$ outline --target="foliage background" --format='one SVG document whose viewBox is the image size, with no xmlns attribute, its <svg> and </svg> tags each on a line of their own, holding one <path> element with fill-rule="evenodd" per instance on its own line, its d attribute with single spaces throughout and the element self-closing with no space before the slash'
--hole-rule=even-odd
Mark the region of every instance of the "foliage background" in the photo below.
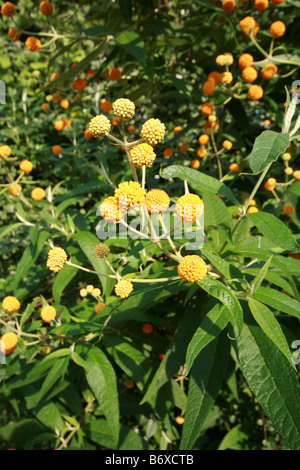
<svg viewBox="0 0 300 470">
<path fill-rule="evenodd" d="M 100 113 L 102 99 L 130 98 L 136 106 L 134 139 L 144 121 L 154 116 L 166 124 L 165 140 L 158 146 L 156 163 L 147 173 L 147 188 L 162 187 L 175 201 L 183 192 L 183 180 L 164 172 L 174 165 L 188 169 L 199 148 L 198 138 L 207 120 L 200 107 L 207 100 L 215 105 L 220 129 L 214 134 L 218 149 L 225 138 L 234 143 L 232 151 L 221 154 L 225 183 L 241 206 L 259 179 L 249 168 L 249 157 L 256 137 L 265 129 L 265 119 L 272 121 L 268 129 L 281 133 L 287 95 L 297 77 L 299 58 L 299 2 L 288 0 L 277 6 L 270 4 L 266 11 L 256 12 L 252 1 L 238 3 L 233 13 L 224 12 L 221 2 L 197 1 L 143 1 L 54 2 L 54 16 L 46 17 L 39 12 L 39 2 L 19 1 L 17 15 L 10 19 L 2 17 L 0 71 L 7 90 L 7 103 L 0 105 L 1 126 L 0 141 L 12 147 L 14 160 L 0 163 L 1 183 L 8 184 L 7 174 L 16 179 L 20 172 L 18 164 L 23 156 L 32 161 L 35 170 L 22 180 L 24 200 L 10 195 L 7 187 L 0 187 L 1 296 L 15 295 L 23 305 L 17 319 L 24 333 L 51 334 L 49 338 L 28 346 L 29 337 L 21 336 L 16 350 L 1 367 L 1 448 L 34 449 L 179 449 L 299 449 L 298 373 L 284 353 L 299 336 L 299 264 L 298 255 L 300 181 L 278 188 L 277 198 L 261 185 L 256 196 L 260 211 L 274 215 L 285 227 L 264 229 L 250 214 L 244 218 L 233 239 L 230 235 L 239 207 L 229 198 L 221 199 L 200 179 L 203 174 L 219 179 L 216 158 L 204 158 L 190 180 L 191 188 L 202 196 L 205 204 L 206 243 L 202 255 L 224 275 L 226 288 L 238 295 L 246 326 L 237 341 L 221 298 L 183 282 L 137 285 L 134 295 L 121 302 L 113 293 L 114 282 L 68 266 L 55 276 L 45 267 L 50 242 L 65 248 L 74 263 L 104 272 L 105 263 L 94 258 L 98 205 L 123 179 L 131 179 L 130 169 L 122 151 L 104 139 L 88 141 L 83 135 L 91 118 Z M 259 44 L 268 51 L 272 39 L 267 29 L 273 20 L 282 18 L 288 29 L 278 45 L 277 55 L 297 64 L 281 64 L 277 76 L 268 82 L 259 77 L 257 81 L 265 89 L 262 101 L 249 101 L 237 59 L 244 52 L 252 53 L 256 61 L 262 61 L 262 54 L 240 29 L 239 21 L 249 13 L 260 23 Z M 111 262 L 125 274 L 137 273 L 143 265 L 142 277 L 159 278 L 176 267 L 148 243 L 110 240 Z M 217 68 L 215 58 L 225 52 L 232 52 L 235 60 L 230 69 L 238 86 L 238 96 L 232 97 L 231 87 L 219 87 L 211 98 L 201 91 L 208 74 Z M 253 299 L 266 309 L 260 320 L 249 309 L 244 286 L 251 283 L 273 255 Z M 94 297 L 81 298 L 78 291 L 88 283 L 100 288 L 107 308 L 96 316 Z M 48 328 L 40 322 L 40 309 L 45 299 L 57 307 L 60 322 Z M 67 111 L 50 101 L 50 112 L 42 112 L 41 105 L 56 92 L 71 102 Z M 82 93 L 71 88 L 72 81 L 92 68 L 96 71 Z M 44 47 L 38 52 L 29 52 L 24 45 L 29 31 L 40 35 Z M 284 163 L 280 157 L 272 166 L 267 176 L 287 183 Z M 261 325 L 271 316 L 281 328 L 276 339 Z M 29 198 L 34 186 L 45 188 L 48 197 L 37 204 Z M 6 32 L 15 21 L 23 31 L 19 41 L 11 42 Z M 297 139 L 289 147 L 294 171 L 298 167 Z M 71 126 L 58 133 L 53 123 L 63 118 L 71 119 Z M 111 80 L 105 71 L 114 67 L 121 69 L 121 80 Z M 199 353 L 194 357 L 187 353 L 191 341 L 197 342 Z M 239 163 L 240 174 L 228 174 L 231 162 Z M 155 327 L 149 336 L 141 330 L 146 321 Z M 213 258 L 225 242 L 227 248 L 221 260 Z M 5 324 L 15 326 L 16 319 L 2 316 L 4 332 Z M 282 212 L 283 205 L 293 205 L 292 216 Z M 167 159 L 162 155 L 165 148 L 173 149 L 173 156 Z M 51 344 L 51 355 L 43 355 L 44 344 Z M 133 390 L 126 387 L 127 377 L 135 381 Z M 63 150 L 54 156 L 52 146 L 59 144 Z M 180 414 L 185 416 L 184 427 L 175 420 Z M 99 343 L 99 331 L 105 324 L 106 332 Z M 188 152 L 180 152 L 181 143 L 188 143 Z M 50 81 L 51 72 L 60 72 L 56 80 Z M 190 363 L 188 374 L 181 367 Z M 174 126 L 184 129 L 175 135 Z M 120 136 L 118 125 L 112 130 Z M 62 341 L 57 334 L 67 335 Z"/>
</svg>

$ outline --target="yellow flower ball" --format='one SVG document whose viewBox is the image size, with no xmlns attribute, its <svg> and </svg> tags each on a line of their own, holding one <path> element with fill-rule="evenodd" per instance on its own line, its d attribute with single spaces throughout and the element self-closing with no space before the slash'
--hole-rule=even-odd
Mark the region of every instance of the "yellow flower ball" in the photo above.
<svg viewBox="0 0 300 470">
<path fill-rule="evenodd" d="M 47 267 L 52 271 L 56 273 L 60 271 L 63 267 L 65 263 L 67 260 L 67 255 L 64 249 L 60 247 L 54 247 L 49 251 L 47 261 Z"/>
<path fill-rule="evenodd" d="M 44 306 L 41 311 L 41 317 L 44 322 L 49 323 L 55 318 L 57 313 L 55 308 L 52 306 L 46 305 L 48 306 Z"/>
<path fill-rule="evenodd" d="M 131 157 L 134 164 L 137 168 L 141 168 L 144 164 L 147 168 L 150 168 L 155 160 L 156 159 L 156 155 L 152 146 L 146 143 L 143 143 L 136 146 L 131 149 L 130 150 Z"/>
<path fill-rule="evenodd" d="M 145 204 L 145 198 L 146 192 L 141 186 L 138 182 L 132 181 L 126 181 L 121 183 L 120 183 L 115 191 L 115 196 L 119 201 L 121 206 L 128 209 L 131 207 L 140 205 Z"/>
<path fill-rule="evenodd" d="M 164 190 L 158 189 L 151 189 L 146 195 L 146 201 L 145 199 L 147 209 L 149 213 L 155 214 L 166 211 L 168 208 L 170 204 L 170 199 L 168 195 Z"/>
<path fill-rule="evenodd" d="M 96 245 L 95 250 L 94 249 L 96 257 L 102 259 L 102 258 L 106 258 L 109 254 L 110 253 L 110 249 L 109 246 L 104 243 L 99 243 L 101 244 Z"/>
<path fill-rule="evenodd" d="M 112 106 L 115 116 L 120 117 L 123 121 L 128 121 L 133 118 L 133 117 L 135 113 L 135 104 L 131 101 L 129 99 L 121 98 L 115 101 Z"/>
<path fill-rule="evenodd" d="M 9 190 L 10 194 L 14 196 L 15 196 L 21 193 L 22 191 L 22 186 L 19 184 L 12 184 L 11 186 L 10 184 Z"/>
<path fill-rule="evenodd" d="M 2 157 L 4 159 L 10 157 L 12 155 L 12 151 L 10 147 L 7 145 L 4 145 L 0 146 L 0 157 Z"/>
<path fill-rule="evenodd" d="M 101 215 L 107 222 L 112 223 L 119 223 L 122 218 L 123 218 L 125 214 L 125 210 L 124 208 L 120 206 L 118 198 L 114 196 L 110 196 L 106 198 L 105 198 L 101 204 L 100 207 L 100 213 Z"/>
<path fill-rule="evenodd" d="M 175 211 L 178 216 L 181 217 L 182 221 L 188 222 L 192 222 L 196 221 L 200 217 L 203 212 L 203 202 L 199 196 L 195 194 L 186 194 L 180 197 L 177 202 L 175 206 Z"/>
<path fill-rule="evenodd" d="M 36 201 L 40 201 L 44 199 L 45 197 L 45 192 L 43 188 L 37 187 L 38 188 L 34 188 L 31 193 L 31 198 L 35 200 Z"/>
<path fill-rule="evenodd" d="M 117 296 L 118 296 L 124 299 L 125 298 L 127 298 L 132 291 L 133 289 L 133 285 L 130 281 L 123 279 L 116 284 L 114 290 Z"/>
<path fill-rule="evenodd" d="M 102 137 L 106 135 L 110 132 L 111 126 L 110 120 L 105 116 L 103 115 L 100 115 L 96 116 L 90 121 L 89 126 L 89 130 L 95 138 L 96 137 Z"/>
<path fill-rule="evenodd" d="M 141 135 L 145 142 L 149 144 L 150 145 L 154 146 L 161 142 L 163 140 L 165 133 L 166 128 L 164 123 L 163 123 L 158 119 L 152 118 L 148 120 L 142 125 L 141 134 Z"/>
<path fill-rule="evenodd" d="M 178 273 L 181 278 L 186 281 L 191 282 L 198 282 L 202 280 L 206 276 L 207 272 L 207 266 L 204 260 L 200 256 L 196 255 L 188 255 L 183 257 L 178 266 Z"/>
<path fill-rule="evenodd" d="M 16 297 L 12 296 L 7 296 L 3 299 L 2 304 L 2 309 L 9 313 L 13 313 L 19 310 L 20 308 L 20 303 L 18 299 Z"/>
<path fill-rule="evenodd" d="M 31 172 L 33 169 L 33 165 L 31 161 L 27 160 L 23 160 L 20 164 L 19 166 L 20 170 L 27 174 Z"/>
<path fill-rule="evenodd" d="M 1 352 L 5 354 L 6 355 L 10 355 L 15 349 L 18 343 L 18 336 L 13 332 L 8 332 L 8 333 L 3 334 L 0 340 Z"/>
</svg>

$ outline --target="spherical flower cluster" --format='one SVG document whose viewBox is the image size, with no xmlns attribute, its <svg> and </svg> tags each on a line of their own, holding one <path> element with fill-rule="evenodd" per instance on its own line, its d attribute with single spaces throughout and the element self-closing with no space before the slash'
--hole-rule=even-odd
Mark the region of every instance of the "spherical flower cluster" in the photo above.
<svg viewBox="0 0 300 470">
<path fill-rule="evenodd" d="M 216 59 L 216 63 L 220 66 L 229 66 L 233 64 L 234 60 L 232 53 L 228 52 L 226 52 L 222 54 L 217 56 Z"/>
<path fill-rule="evenodd" d="M 261 75 L 263 79 L 268 80 L 272 79 L 274 75 L 278 72 L 278 70 L 277 65 L 269 63 L 271 64 L 266 64 L 261 70 Z"/>
<path fill-rule="evenodd" d="M 208 102 L 207 102 L 203 104 L 202 103 L 201 112 L 205 115 L 211 115 L 214 111 L 214 105 Z"/>
<path fill-rule="evenodd" d="M 124 217 L 125 213 L 125 212 L 124 208 L 120 207 L 119 201 L 117 197 L 113 196 L 108 196 L 110 197 L 105 198 L 103 202 L 101 203 L 100 208 L 100 213 L 103 218 L 108 222 L 113 223 L 119 223 L 122 218 Z"/>
<path fill-rule="evenodd" d="M 295 170 L 293 173 L 293 177 L 297 180 L 300 180 L 300 170 Z"/>
<path fill-rule="evenodd" d="M 6 1 L 1 7 L 1 13 L 3 16 L 10 17 L 14 16 L 16 14 L 16 10 L 15 6 L 12 2 Z"/>
<path fill-rule="evenodd" d="M 15 27 L 10 27 L 7 34 L 10 39 L 15 42 L 15 41 L 19 40 L 19 39 L 21 35 L 22 34 L 20 30 L 19 30 Z"/>
<path fill-rule="evenodd" d="M 277 38 L 281 37 L 285 34 L 286 28 L 285 24 L 281 21 L 276 21 L 272 23 L 269 29 L 270 34 L 274 37 Z"/>
<path fill-rule="evenodd" d="M 258 11 L 263 11 L 267 9 L 269 4 L 269 0 L 255 0 L 254 3 L 255 9 Z"/>
<path fill-rule="evenodd" d="M 231 72 L 227 71 L 226 71 L 221 74 L 221 83 L 228 84 L 230 84 L 233 80 L 233 76 Z"/>
<path fill-rule="evenodd" d="M 236 5 L 236 4 L 235 0 L 223 0 L 222 4 L 222 8 L 226 13 L 230 13 L 235 9 Z"/>
<path fill-rule="evenodd" d="M 15 349 L 18 343 L 18 336 L 13 332 L 10 332 L 3 334 L 0 341 L 1 353 L 3 353 L 6 355 L 10 355 Z"/>
<path fill-rule="evenodd" d="M 209 141 L 209 136 L 207 134 L 203 134 L 199 136 L 198 141 L 200 145 L 207 145 Z"/>
<path fill-rule="evenodd" d="M 77 78 L 72 84 L 71 87 L 73 90 L 82 91 L 86 88 L 87 84 L 87 81 L 85 79 L 81 78 Z"/>
<path fill-rule="evenodd" d="M 207 149 L 203 148 L 199 148 L 197 151 L 197 156 L 200 158 L 204 158 L 207 154 Z"/>
<path fill-rule="evenodd" d="M 19 184 L 12 184 L 11 186 L 10 184 L 9 190 L 10 194 L 14 196 L 15 196 L 22 192 L 22 186 Z"/>
<path fill-rule="evenodd" d="M 178 265 L 178 273 L 181 278 L 186 281 L 191 282 L 198 282 L 202 280 L 206 276 L 207 272 L 207 266 L 204 260 L 200 256 L 196 255 L 188 255 L 183 257 Z"/>
<path fill-rule="evenodd" d="M 145 142 L 153 146 L 156 145 L 162 141 L 164 137 L 166 128 L 164 123 L 162 123 L 159 119 L 151 118 L 145 122 L 142 126 L 141 131 L 141 135 Z"/>
<path fill-rule="evenodd" d="M 106 135 L 110 132 L 111 126 L 111 124 L 109 120 L 106 116 L 102 115 L 98 115 L 91 120 L 89 125 L 89 129 L 93 136 L 96 137 L 102 137 Z"/>
<path fill-rule="evenodd" d="M 164 157 L 168 158 L 172 157 L 173 153 L 173 150 L 170 148 L 166 148 L 166 150 L 165 148 L 163 152 L 164 156 Z"/>
<path fill-rule="evenodd" d="M 62 147 L 61 146 L 57 144 L 58 145 L 54 145 L 52 148 L 52 153 L 55 155 L 59 155 L 61 153 L 62 149 Z"/>
<path fill-rule="evenodd" d="M 239 170 L 239 165 L 236 163 L 232 163 L 231 165 L 230 163 L 229 170 L 229 171 L 233 173 L 237 173 Z"/>
<path fill-rule="evenodd" d="M 20 170 L 27 174 L 30 173 L 33 169 L 33 165 L 31 161 L 24 159 L 26 160 L 22 160 L 19 166 Z"/>
<path fill-rule="evenodd" d="M 213 95 L 215 91 L 216 84 L 214 79 L 210 79 L 203 83 L 202 89 L 203 93 L 209 96 Z"/>
<path fill-rule="evenodd" d="M 120 117 L 123 121 L 128 121 L 133 118 L 133 117 L 135 113 L 135 104 L 131 101 L 129 99 L 121 98 L 115 101 L 112 106 L 115 116 Z"/>
<path fill-rule="evenodd" d="M 175 135 L 179 134 L 182 130 L 182 126 L 175 126 L 173 130 L 173 134 Z"/>
<path fill-rule="evenodd" d="M 45 197 L 45 192 L 43 188 L 37 187 L 38 188 L 34 188 L 31 193 L 31 198 L 35 200 L 36 201 L 40 201 L 44 199 Z"/>
<path fill-rule="evenodd" d="M 118 200 L 121 206 L 128 209 L 131 207 L 138 205 L 145 204 L 145 198 L 146 192 L 141 186 L 138 182 L 132 181 L 126 181 L 119 184 L 115 191 L 115 196 Z"/>
<path fill-rule="evenodd" d="M 147 193 L 145 202 L 146 204 L 147 209 L 149 213 L 155 214 L 166 211 L 168 208 L 170 204 L 170 199 L 168 195 L 164 190 L 158 189 L 152 189 Z"/>
<path fill-rule="evenodd" d="M 101 104 L 100 106 L 102 111 L 106 113 L 109 113 L 112 107 L 112 105 L 111 101 L 108 100 L 104 98 L 104 99 L 101 100 Z"/>
<path fill-rule="evenodd" d="M 55 318 L 57 313 L 55 308 L 52 306 L 46 305 L 48 306 L 44 306 L 41 311 L 41 317 L 44 322 L 49 323 Z"/>
<path fill-rule="evenodd" d="M 246 16 L 246 17 L 241 20 L 240 20 L 239 24 L 241 29 L 244 33 L 247 36 L 249 36 L 251 32 L 255 38 L 260 28 L 259 24 L 258 24 L 254 18 L 250 16 Z"/>
<path fill-rule="evenodd" d="M 39 6 L 41 13 L 46 16 L 51 16 L 53 13 L 53 8 L 52 4 L 48 1 L 42 1 Z"/>
<path fill-rule="evenodd" d="M 132 291 L 133 289 L 133 285 L 129 280 L 121 279 L 115 286 L 114 290 L 117 296 L 118 296 L 124 299 L 125 298 L 127 298 Z"/>
<path fill-rule="evenodd" d="M 7 296 L 3 299 L 2 304 L 2 309 L 9 313 L 13 313 L 19 310 L 20 308 L 20 303 L 18 299 L 16 297 L 12 296 Z"/>
<path fill-rule="evenodd" d="M 144 164 L 147 168 L 151 167 L 153 163 L 156 158 L 156 155 L 152 146 L 146 143 L 143 143 L 136 146 L 131 149 L 130 150 L 131 157 L 134 164 L 137 168 L 141 168 Z"/>
<path fill-rule="evenodd" d="M 269 191 L 271 191 L 275 189 L 276 185 L 277 182 L 275 178 L 268 178 L 266 182 L 264 184 L 264 188 Z"/>
<path fill-rule="evenodd" d="M 67 260 L 67 255 L 64 249 L 60 247 L 54 247 L 49 251 L 47 261 L 47 267 L 52 271 L 56 273 L 60 271 L 63 267 L 65 263 Z"/>
<path fill-rule="evenodd" d="M 28 50 L 29 50 L 32 52 L 36 52 L 40 50 L 42 46 L 40 39 L 33 36 L 30 36 L 26 39 L 25 44 L 26 46 Z"/>
<path fill-rule="evenodd" d="M 120 79 L 122 75 L 121 71 L 116 67 L 114 67 L 108 71 L 108 75 L 111 80 L 116 81 L 120 80 Z"/>
<path fill-rule="evenodd" d="M 223 148 L 229 151 L 231 150 L 233 145 L 232 142 L 226 139 L 227 140 L 224 140 L 222 144 Z"/>
<path fill-rule="evenodd" d="M 203 202 L 198 195 L 189 193 L 184 195 L 179 198 L 175 206 L 175 211 L 178 216 L 181 217 L 182 221 L 188 222 L 192 222 L 196 221 L 200 217 L 203 212 Z"/>
<path fill-rule="evenodd" d="M 264 92 L 263 88 L 259 85 L 252 85 L 248 90 L 248 95 L 250 99 L 254 101 L 259 100 L 263 97 Z"/>
<path fill-rule="evenodd" d="M 0 146 L 0 157 L 2 157 L 4 159 L 10 157 L 12 155 L 12 151 L 10 147 L 7 145 L 4 145 Z"/>
<path fill-rule="evenodd" d="M 254 61 L 254 59 L 252 55 L 248 53 L 245 53 L 241 55 L 238 60 L 238 64 L 241 69 L 245 69 L 247 67 L 251 66 L 251 65 Z"/>
<path fill-rule="evenodd" d="M 250 83 L 254 82 L 257 78 L 258 74 L 256 70 L 253 66 L 248 66 L 243 69 L 242 74 L 243 79 L 247 82 Z"/>
<path fill-rule="evenodd" d="M 70 102 L 66 99 L 62 99 L 60 102 L 60 106 L 64 109 L 68 109 L 70 104 Z"/>
<path fill-rule="evenodd" d="M 96 257 L 101 259 L 105 258 L 109 255 L 110 251 L 110 250 L 109 246 L 104 243 L 99 243 L 101 244 L 96 245 L 95 250 L 94 249 Z"/>
</svg>

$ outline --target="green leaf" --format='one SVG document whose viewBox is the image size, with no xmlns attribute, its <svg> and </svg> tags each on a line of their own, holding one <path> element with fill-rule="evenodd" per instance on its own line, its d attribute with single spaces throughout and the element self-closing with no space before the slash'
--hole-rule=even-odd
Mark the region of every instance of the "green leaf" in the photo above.
<svg viewBox="0 0 300 470">
<path fill-rule="evenodd" d="M 247 216 L 251 221 L 260 231 L 263 235 L 272 241 L 275 245 L 280 247 L 285 250 L 292 251 L 299 249 L 299 247 L 295 239 L 290 231 L 284 223 L 279 219 L 273 215 L 269 213 L 260 211 L 260 212 L 249 214 Z"/>
<path fill-rule="evenodd" d="M 293 316 L 300 319 L 300 302 L 294 299 L 283 293 L 271 288 L 261 287 L 251 296 L 255 299 L 266 304 L 272 308 L 285 313 Z"/>
<path fill-rule="evenodd" d="M 285 444 L 293 450 L 300 450 L 300 411 L 299 407 L 300 395 L 300 389 L 296 373 L 290 362 L 268 337 L 247 311 L 246 304 L 244 308 L 245 316 L 245 321 L 243 330 L 241 334 L 233 343 L 241 370 L 251 390 L 264 410 L 265 414 L 269 418 Z"/>
<path fill-rule="evenodd" d="M 34 226 L 30 231 L 31 242 L 29 246 L 26 247 L 20 260 L 18 263 L 15 275 L 13 281 L 13 286 L 15 293 L 20 282 L 25 276 L 28 271 L 35 262 L 40 254 L 49 235 L 49 233 L 43 230 L 39 232 L 38 230 L 38 226 Z"/>
<path fill-rule="evenodd" d="M 234 292 L 219 281 L 207 275 L 197 284 L 208 293 L 222 302 L 226 306 L 232 317 L 233 322 L 236 326 L 240 334 L 243 324 L 243 311 L 239 302 Z"/>
<path fill-rule="evenodd" d="M 221 195 L 226 196 L 233 202 L 238 204 L 238 201 L 230 189 L 226 185 L 215 178 L 211 176 L 205 174 L 191 168 L 186 167 L 177 165 L 171 165 L 161 170 L 161 176 L 166 179 L 178 177 L 182 180 L 188 180 L 186 181 L 196 188 L 201 188 L 212 192 Z"/>
<path fill-rule="evenodd" d="M 1 227 L 0 232 L 0 240 L 6 236 L 10 232 L 15 230 L 21 226 L 23 226 L 23 223 L 19 222 L 16 223 L 12 224 L 11 224 L 7 226 Z"/>
<path fill-rule="evenodd" d="M 228 323 L 231 317 L 230 313 L 224 305 L 218 303 L 205 315 L 200 325 L 196 331 L 193 337 L 188 346 L 186 357 L 186 365 L 187 372 L 188 374 L 195 360 L 204 347 L 208 344 L 221 333 Z"/>
<path fill-rule="evenodd" d="M 283 133 L 279 133 L 270 130 L 266 130 L 259 136 L 255 140 L 253 148 L 251 153 L 249 157 L 250 165 L 251 170 L 256 174 L 261 172 L 272 162 L 276 161 L 280 154 L 282 154 L 287 148 L 289 146 L 290 140 L 289 134 Z"/>
<path fill-rule="evenodd" d="M 54 298 L 54 302 L 59 305 L 60 301 L 61 295 L 66 287 L 76 275 L 79 268 L 65 264 L 62 270 L 56 274 L 53 284 L 52 289 L 52 293 Z"/>
<path fill-rule="evenodd" d="M 130 31 L 124 31 L 118 36 L 117 41 L 118 45 L 128 53 L 140 61 L 144 66 L 146 63 L 146 54 L 145 45 L 143 39 L 137 33 Z"/>
<path fill-rule="evenodd" d="M 248 303 L 252 314 L 256 321 L 260 326 L 265 333 L 282 352 L 293 365 L 290 349 L 286 339 L 284 335 L 280 325 L 272 312 L 262 303 L 250 297 Z"/>
<path fill-rule="evenodd" d="M 96 347 L 89 350 L 86 359 L 86 361 L 90 369 L 86 373 L 86 378 L 108 422 L 108 426 L 112 434 L 115 445 L 118 443 L 120 427 L 119 422 L 119 406 L 117 384 L 116 374 L 110 362 L 102 350 Z"/>
<path fill-rule="evenodd" d="M 202 429 L 203 426 L 212 408 L 221 387 L 230 354 L 230 341 L 226 335 L 222 333 L 205 347 L 200 353 L 194 362 L 190 375 L 187 406 L 185 414 L 185 418 L 180 445 L 180 450 L 191 450 Z"/>
<path fill-rule="evenodd" d="M 253 293 L 258 289 L 265 278 L 271 262 L 272 260 L 273 255 L 271 255 L 271 256 L 267 262 L 266 262 L 253 281 L 251 287 L 251 292 Z"/>
</svg>

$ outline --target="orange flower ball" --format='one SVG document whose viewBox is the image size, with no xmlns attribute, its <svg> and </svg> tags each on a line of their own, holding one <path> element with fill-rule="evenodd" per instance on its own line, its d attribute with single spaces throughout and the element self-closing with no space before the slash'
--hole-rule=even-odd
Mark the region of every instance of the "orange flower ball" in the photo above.
<svg viewBox="0 0 300 470">
<path fill-rule="evenodd" d="M 300 180 L 300 170 L 295 170 L 293 173 L 293 177 L 298 180 Z"/>
<path fill-rule="evenodd" d="M 101 106 L 100 106 L 102 111 L 106 113 L 110 113 L 108 112 L 110 111 L 112 107 L 112 103 L 108 100 L 105 99 L 101 100 Z"/>
<path fill-rule="evenodd" d="M 244 33 L 247 36 L 249 36 L 251 32 L 255 38 L 260 28 L 259 25 L 254 18 L 250 16 L 247 16 L 240 20 L 239 24 L 241 29 Z"/>
<path fill-rule="evenodd" d="M 22 186 L 19 184 L 12 184 L 14 185 L 10 185 L 9 190 L 10 194 L 14 196 L 15 196 L 22 192 Z"/>
<path fill-rule="evenodd" d="M 229 167 L 229 171 L 233 173 L 237 173 L 239 170 L 239 165 L 236 163 L 232 163 Z"/>
<path fill-rule="evenodd" d="M 9 38 L 13 41 L 15 42 L 15 41 L 19 40 L 20 37 L 22 33 L 21 32 L 21 31 L 14 27 L 10 27 L 12 28 L 9 28 L 8 33 L 7 32 Z"/>
<path fill-rule="evenodd" d="M 270 34 L 274 37 L 277 38 L 281 37 L 285 34 L 286 28 L 285 24 L 281 21 L 276 21 L 272 23 L 269 29 Z"/>
<path fill-rule="evenodd" d="M 93 137 L 93 135 L 89 129 L 86 129 L 84 132 L 84 136 L 87 140 L 91 140 Z"/>
<path fill-rule="evenodd" d="M 42 14 L 46 16 L 51 16 L 53 13 L 53 8 L 52 4 L 48 1 L 42 1 L 39 7 Z"/>
<path fill-rule="evenodd" d="M 166 148 L 166 150 L 165 148 L 163 152 L 164 156 L 164 157 L 168 158 L 172 157 L 173 153 L 172 149 L 170 148 Z"/>
<path fill-rule="evenodd" d="M 134 133 L 136 129 L 134 125 L 130 125 L 129 127 L 128 125 L 128 132 L 132 133 L 133 131 Z"/>
<path fill-rule="evenodd" d="M 213 95 L 215 90 L 215 82 L 212 78 L 212 80 L 208 80 L 203 84 L 202 89 L 203 93 L 207 95 Z"/>
<path fill-rule="evenodd" d="M 86 87 L 87 86 L 87 82 L 86 80 L 81 78 L 77 78 L 71 85 L 72 89 L 79 91 L 83 91 Z"/>
<path fill-rule="evenodd" d="M 259 11 L 263 11 L 267 9 L 269 4 L 269 0 L 255 0 L 254 5 L 256 10 Z"/>
<path fill-rule="evenodd" d="M 9 2 L 5 2 L 1 7 L 1 13 L 3 16 L 10 17 L 14 16 L 16 14 L 16 10 L 15 5 L 11 2 L 7 1 Z"/>
<path fill-rule="evenodd" d="M 272 79 L 274 75 L 278 72 L 278 69 L 276 65 L 274 64 L 266 64 L 261 70 L 261 75 L 263 79 L 268 80 Z"/>
<path fill-rule="evenodd" d="M 204 158 L 205 157 L 207 153 L 207 149 L 203 148 L 199 148 L 197 152 L 197 156 L 200 158 Z"/>
<path fill-rule="evenodd" d="M 196 159 L 195 159 L 191 161 L 191 165 L 190 163 L 191 168 L 196 169 L 198 169 L 200 166 L 200 161 Z"/>
<path fill-rule="evenodd" d="M 256 70 L 253 66 L 248 66 L 243 69 L 242 74 L 243 79 L 247 82 L 250 83 L 254 82 L 257 78 L 258 74 Z"/>
<path fill-rule="evenodd" d="M 209 73 L 207 77 L 207 80 L 214 80 L 214 81 L 216 85 L 220 82 L 221 78 L 221 74 L 217 71 L 213 71 Z"/>
<path fill-rule="evenodd" d="M 32 190 L 31 195 L 32 199 L 34 199 L 36 201 L 40 201 L 44 199 L 45 197 L 45 192 L 43 188 L 37 187 Z"/>
<path fill-rule="evenodd" d="M 68 109 L 70 104 L 68 100 L 66 99 L 62 99 L 60 102 L 60 106 L 64 109 Z"/>
<path fill-rule="evenodd" d="M 201 112 L 205 115 L 209 115 L 213 113 L 214 111 L 214 105 L 210 104 L 212 103 L 207 102 L 203 104 L 201 108 Z"/>
<path fill-rule="evenodd" d="M 60 120 L 56 121 L 54 125 L 55 129 L 55 130 L 60 131 L 62 131 L 64 127 L 64 123 L 63 120 Z"/>
<path fill-rule="evenodd" d="M 251 66 L 251 65 L 254 61 L 254 59 L 252 55 L 247 53 L 245 53 L 241 55 L 238 60 L 238 64 L 241 69 L 245 69 L 247 67 Z"/>
<path fill-rule="evenodd" d="M 42 103 L 41 108 L 43 112 L 48 112 L 50 109 L 50 105 L 46 102 L 44 103 Z"/>
<path fill-rule="evenodd" d="M 182 143 L 184 144 L 181 144 L 179 148 L 180 152 L 184 153 L 188 151 L 188 145 L 186 143 Z"/>
<path fill-rule="evenodd" d="M 142 330 L 145 334 L 149 334 L 153 332 L 154 329 L 152 324 L 150 323 L 144 323 L 142 329 Z"/>
<path fill-rule="evenodd" d="M 223 148 L 224 148 L 229 151 L 230 150 L 231 150 L 233 145 L 231 141 L 227 140 L 225 140 L 225 142 L 224 140 L 222 144 Z"/>
<path fill-rule="evenodd" d="M 116 67 L 115 67 L 108 71 L 108 75 L 111 80 L 116 81 L 120 80 L 120 79 L 122 75 L 120 70 Z"/>
<path fill-rule="evenodd" d="M 248 90 L 248 95 L 250 99 L 254 101 L 259 100 L 263 97 L 264 91 L 262 87 L 258 85 L 252 85 Z"/>
<path fill-rule="evenodd" d="M 259 209 L 257 207 L 253 206 L 252 206 L 247 209 L 247 213 L 255 213 L 259 212 Z"/>
<path fill-rule="evenodd" d="M 233 80 L 233 76 L 231 72 L 227 71 L 226 71 L 221 74 L 221 83 L 228 84 L 230 84 Z"/>
<path fill-rule="evenodd" d="M 207 134 L 203 134 L 199 136 L 198 141 L 200 145 L 207 145 L 209 141 L 209 136 Z"/>
<path fill-rule="evenodd" d="M 283 208 L 283 213 L 289 215 L 291 215 L 294 211 L 294 210 L 293 206 L 289 205 L 285 205 Z"/>
<path fill-rule="evenodd" d="M 226 13 L 230 13 L 234 10 L 236 6 L 236 2 L 233 0 L 224 0 L 222 3 L 222 8 Z"/>
<path fill-rule="evenodd" d="M 276 182 L 277 182 L 275 178 L 268 178 L 268 179 L 264 184 L 264 188 L 269 191 L 270 191 L 274 190 L 276 186 Z"/>
<path fill-rule="evenodd" d="M 53 155 L 54 154 L 56 155 L 60 154 L 62 149 L 60 145 L 54 145 L 52 148 Z"/>
<path fill-rule="evenodd" d="M 28 50 L 32 51 L 30 52 L 35 52 L 39 51 L 42 46 L 40 39 L 37 38 L 33 36 L 30 36 L 26 39 L 25 44 Z"/>
</svg>

